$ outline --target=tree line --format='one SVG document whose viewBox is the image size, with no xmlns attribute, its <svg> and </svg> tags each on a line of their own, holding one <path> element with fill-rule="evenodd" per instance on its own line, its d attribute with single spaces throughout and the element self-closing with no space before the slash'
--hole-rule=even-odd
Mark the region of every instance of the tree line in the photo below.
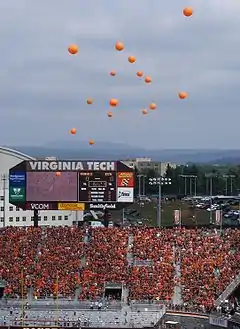
<svg viewBox="0 0 240 329">
<path fill-rule="evenodd" d="M 198 195 L 222 195 L 235 196 L 239 194 L 240 190 L 240 165 L 236 166 L 199 165 L 194 164 L 190 165 L 182 165 L 175 168 L 168 166 L 164 177 L 171 179 L 171 185 L 162 185 L 162 193 L 168 195 L 191 195 L 189 196 Z M 149 185 L 149 178 L 159 178 L 159 174 L 151 168 L 140 172 L 136 168 L 135 173 L 135 190 L 137 195 L 142 194 L 150 195 L 158 193 L 158 185 Z M 139 175 L 141 176 L 140 183 L 139 180 Z"/>
</svg>

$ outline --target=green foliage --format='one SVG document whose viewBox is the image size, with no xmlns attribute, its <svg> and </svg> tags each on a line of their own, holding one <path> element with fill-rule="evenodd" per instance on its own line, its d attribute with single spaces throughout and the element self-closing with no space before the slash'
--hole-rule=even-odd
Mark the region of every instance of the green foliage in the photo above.
<svg viewBox="0 0 240 329">
<path fill-rule="evenodd" d="M 197 195 L 210 195 L 210 178 L 205 176 L 212 176 L 212 195 L 238 195 L 240 187 L 240 165 L 231 167 L 223 166 L 200 165 L 192 164 L 185 166 L 177 166 L 176 169 L 169 166 L 167 167 L 165 176 L 171 178 L 173 184 L 162 186 L 163 194 L 178 195 L 195 195 L 195 179 L 189 177 L 187 178 L 181 176 L 183 175 L 189 175 L 196 176 L 197 187 L 196 189 Z M 147 169 L 140 173 L 146 175 L 145 181 L 146 187 L 146 194 L 158 194 L 158 186 L 149 186 L 149 178 L 158 177 L 158 173 L 152 169 L 148 170 Z M 136 171 L 136 187 L 137 195 L 139 186 L 137 177 L 139 173 Z M 226 178 L 225 175 L 232 175 L 235 177 L 229 178 L 231 177 Z M 141 182 L 142 185 L 143 180 Z"/>
</svg>

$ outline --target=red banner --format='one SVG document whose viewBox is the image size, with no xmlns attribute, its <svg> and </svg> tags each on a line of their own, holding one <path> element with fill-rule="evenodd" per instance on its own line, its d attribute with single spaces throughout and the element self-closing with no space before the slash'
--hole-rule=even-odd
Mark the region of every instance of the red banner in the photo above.
<svg viewBox="0 0 240 329">
<path fill-rule="evenodd" d="M 134 176 L 133 172 L 118 172 L 117 175 L 117 187 L 134 187 Z"/>
</svg>

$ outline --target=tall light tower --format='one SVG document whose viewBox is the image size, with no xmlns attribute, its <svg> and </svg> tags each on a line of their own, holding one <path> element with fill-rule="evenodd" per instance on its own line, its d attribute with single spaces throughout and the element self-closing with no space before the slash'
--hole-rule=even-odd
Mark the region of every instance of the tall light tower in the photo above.
<svg viewBox="0 0 240 329">
<path fill-rule="evenodd" d="M 184 178 L 184 194 L 187 195 L 187 179 L 191 180 L 189 182 L 189 195 L 192 196 L 192 191 L 193 181 L 194 183 L 194 196 L 198 195 L 197 194 L 197 176 L 195 175 L 188 174 L 184 175 L 186 174 L 180 174 L 182 175 L 178 175 L 183 178 Z"/>
<path fill-rule="evenodd" d="M 138 196 L 140 197 L 145 195 L 145 179 L 147 176 L 143 174 L 139 174 L 137 175 L 138 179 L 138 189 L 139 191 Z"/>
<path fill-rule="evenodd" d="M 0 178 L 2 183 L 1 186 L 2 184 L 3 194 L 3 210 L 4 208 L 3 215 L 3 227 L 7 226 L 6 225 L 7 206 L 8 203 L 6 199 L 7 195 L 6 193 L 7 187 L 7 185 L 8 175 L 4 174 L 1 174 L 1 178 Z"/>
<path fill-rule="evenodd" d="M 171 185 L 171 178 L 163 177 L 161 176 L 157 178 L 149 178 L 149 184 L 152 185 L 158 185 L 158 208 L 157 224 L 159 228 L 162 226 L 162 220 L 161 216 L 162 208 L 161 210 L 162 194 L 162 186 L 167 185 Z"/>
<path fill-rule="evenodd" d="M 228 179 L 230 179 L 230 194 L 232 197 L 233 191 L 233 180 L 235 177 L 235 175 L 228 174 L 224 174 L 226 175 L 223 175 L 223 177 L 225 180 L 225 194 L 227 197 L 228 193 Z"/>
<path fill-rule="evenodd" d="M 213 222 L 212 204 L 213 192 L 213 178 L 216 178 L 217 176 L 216 174 L 212 173 L 207 173 L 209 174 L 205 174 L 205 176 L 207 180 L 208 182 L 209 180 L 209 189 L 210 205 L 210 224 L 214 223 Z"/>
</svg>

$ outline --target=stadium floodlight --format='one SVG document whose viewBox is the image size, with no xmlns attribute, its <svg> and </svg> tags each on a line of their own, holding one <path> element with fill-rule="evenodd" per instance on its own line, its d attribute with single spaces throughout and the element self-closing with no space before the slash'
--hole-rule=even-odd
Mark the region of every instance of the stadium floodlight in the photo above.
<svg viewBox="0 0 240 329">
<path fill-rule="evenodd" d="M 144 196 L 145 196 L 145 179 L 147 176 L 143 174 L 139 174 L 137 175 L 138 179 L 138 195 L 139 197 Z M 142 192 L 141 189 L 141 178 L 142 180 Z"/>
<path fill-rule="evenodd" d="M 228 179 L 230 179 L 230 194 L 232 197 L 233 191 L 233 179 L 237 176 L 229 174 L 225 174 L 222 176 L 225 180 L 225 196 L 229 195 L 228 194 Z"/>
<path fill-rule="evenodd" d="M 7 208 L 7 197 L 6 190 L 8 189 L 7 182 L 9 178 L 8 175 L 4 174 L 1 174 L 0 178 L 1 182 L 1 187 L 3 191 L 3 228 L 5 228 L 6 224 Z"/>
<path fill-rule="evenodd" d="M 161 176 L 157 178 L 149 178 L 149 185 L 158 185 L 158 210 L 157 223 L 159 228 L 161 227 L 162 223 L 161 213 L 162 209 L 161 210 L 162 194 L 162 186 L 167 185 L 171 185 L 172 182 L 171 179 L 172 178 L 164 177 Z"/>
<path fill-rule="evenodd" d="M 213 173 L 208 173 L 204 175 L 206 176 L 205 177 L 208 181 L 209 179 L 209 189 L 210 205 L 210 224 L 214 223 L 213 222 L 213 211 L 212 207 L 213 203 L 212 205 L 213 199 L 213 178 L 216 178 L 217 176 L 217 174 Z"/>
<path fill-rule="evenodd" d="M 190 179 L 189 184 L 189 195 L 192 196 L 192 186 L 194 181 L 194 196 L 197 196 L 197 177 L 198 179 L 197 175 L 186 174 L 185 176 L 185 174 L 181 174 L 180 176 L 179 174 L 179 177 L 184 178 L 184 193 L 186 197 L 187 195 L 187 179 Z"/>
</svg>

